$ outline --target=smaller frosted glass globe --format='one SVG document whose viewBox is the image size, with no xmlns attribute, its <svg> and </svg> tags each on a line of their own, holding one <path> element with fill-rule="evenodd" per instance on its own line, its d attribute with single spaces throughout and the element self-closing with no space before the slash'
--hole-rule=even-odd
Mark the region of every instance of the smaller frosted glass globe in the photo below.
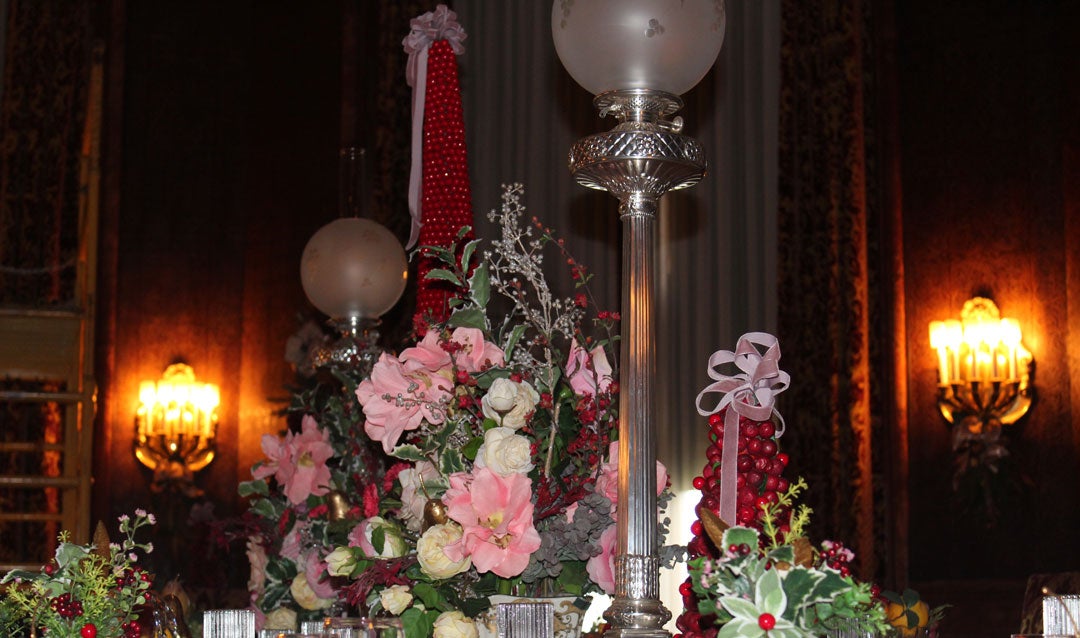
<svg viewBox="0 0 1080 638">
<path fill-rule="evenodd" d="M 628 89 L 655 89 L 679 96 L 693 88 L 712 67 L 722 46 L 726 22 L 724 0 L 553 0 L 552 31 L 556 50 L 565 68 L 581 86 L 595 95 L 613 90 Z"/>
<path fill-rule="evenodd" d="M 360 318 L 377 318 L 395 305 L 405 288 L 408 268 L 406 255 L 398 239 L 385 227 L 371 220 L 358 218 L 339 218 L 320 228 L 311 238 L 305 247 L 301 262 L 301 283 L 308 298 L 315 307 L 333 319 Z"/>
</svg>

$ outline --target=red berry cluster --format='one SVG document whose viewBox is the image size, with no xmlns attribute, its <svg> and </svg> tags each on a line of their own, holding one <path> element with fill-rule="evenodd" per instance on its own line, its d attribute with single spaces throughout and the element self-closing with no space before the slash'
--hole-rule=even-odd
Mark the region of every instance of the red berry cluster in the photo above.
<svg viewBox="0 0 1080 638">
<path fill-rule="evenodd" d="M 55 597 L 50 600 L 50 606 L 61 618 L 70 619 L 83 615 L 83 606 L 81 602 L 77 600 L 73 600 L 69 593 L 64 593 Z"/>
<path fill-rule="evenodd" d="M 139 638 L 141 635 L 142 628 L 140 624 L 137 620 L 132 620 L 122 625 L 121 628 L 123 632 L 123 638 Z"/>
<path fill-rule="evenodd" d="M 765 506 L 778 503 L 779 494 L 789 489 L 789 481 L 781 476 L 789 461 L 787 454 L 780 453 L 777 445 L 775 424 L 771 421 L 757 422 L 740 416 L 737 464 L 737 501 L 736 524 L 760 529 Z M 708 460 L 701 475 L 693 479 L 694 487 L 702 492 L 700 505 L 719 515 L 725 410 L 709 417 L 709 446 L 705 452 Z M 677 627 L 686 638 L 698 638 L 715 635 L 717 630 L 712 625 L 712 618 L 702 618 L 697 611 L 698 601 L 692 590 L 692 584 L 688 581 L 679 586 L 685 608 L 677 621 Z M 708 556 L 716 559 L 720 552 L 709 540 L 700 521 L 695 521 L 690 527 L 693 537 L 688 546 L 690 557 Z M 783 507 L 773 519 L 781 532 L 787 532 L 790 512 Z M 747 553 L 758 548 L 740 547 L 730 551 L 741 553 Z"/>
<path fill-rule="evenodd" d="M 854 554 L 841 543 L 836 541 L 829 541 L 823 548 L 819 555 L 819 559 L 823 565 L 840 572 L 841 576 L 846 577 L 851 575 L 851 569 L 850 562 Z"/>
<path fill-rule="evenodd" d="M 125 569 L 121 575 L 116 576 L 115 580 L 116 584 L 116 591 L 120 591 L 126 587 L 133 587 L 139 582 L 151 583 L 153 579 L 152 574 L 139 568 L 132 568 L 130 567 Z"/>
</svg>

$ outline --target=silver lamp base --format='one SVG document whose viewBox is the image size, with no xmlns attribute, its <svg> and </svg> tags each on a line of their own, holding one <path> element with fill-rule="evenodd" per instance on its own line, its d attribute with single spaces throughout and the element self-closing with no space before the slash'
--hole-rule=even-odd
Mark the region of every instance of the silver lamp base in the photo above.
<svg viewBox="0 0 1080 638">
<path fill-rule="evenodd" d="M 637 89 L 603 93 L 593 100 L 602 116 L 613 115 L 621 122 L 610 131 L 585 138 L 572 145 L 568 164 L 577 182 L 587 187 L 611 192 L 620 200 L 619 212 L 624 228 L 622 243 L 622 293 L 618 513 L 618 542 L 615 563 L 615 598 L 605 617 L 611 626 L 606 636 L 642 637 L 670 635 L 662 627 L 672 616 L 659 600 L 659 572 L 655 460 L 656 451 L 652 381 L 656 374 L 655 295 L 656 216 L 659 198 L 666 192 L 695 185 L 704 176 L 707 164 L 700 143 L 681 134 L 682 118 L 666 119 L 682 107 L 679 97 L 654 90 Z"/>
</svg>

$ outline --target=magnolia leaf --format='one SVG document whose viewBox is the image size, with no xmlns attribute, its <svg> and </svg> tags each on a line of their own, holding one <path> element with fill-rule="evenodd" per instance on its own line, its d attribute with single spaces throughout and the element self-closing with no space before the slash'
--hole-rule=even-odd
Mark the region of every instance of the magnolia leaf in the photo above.
<svg viewBox="0 0 1080 638">
<path fill-rule="evenodd" d="M 483 310 L 479 308 L 466 308 L 458 310 L 451 315 L 447 322 L 448 327 L 461 327 L 474 328 L 482 330 L 486 329 L 486 318 Z"/>
<path fill-rule="evenodd" d="M 420 449 L 416 446 L 412 444 L 404 444 L 398 446 L 391 451 L 390 455 L 396 458 L 403 460 L 418 462 L 427 460 Z"/>
<path fill-rule="evenodd" d="M 440 280 L 444 280 L 452 283 L 459 287 L 462 286 L 461 280 L 452 272 L 446 269 L 432 269 L 427 274 L 425 278 L 427 279 Z"/>
<path fill-rule="evenodd" d="M 808 538 L 804 537 L 799 537 L 790 542 L 794 550 L 794 564 L 804 567 L 812 567 L 814 558 L 813 559 L 814 550 Z"/>
<path fill-rule="evenodd" d="M 485 308 L 489 302 L 490 296 L 490 279 L 487 266 L 486 264 L 480 264 L 475 270 L 469 280 L 469 295 L 473 302 L 480 308 Z"/>
<path fill-rule="evenodd" d="M 901 596 L 901 602 L 905 608 L 910 608 L 915 606 L 920 600 L 918 592 L 906 587 Z"/>
<path fill-rule="evenodd" d="M 238 487 L 238 493 L 240 497 L 247 497 L 252 495 L 269 496 L 269 489 L 266 481 L 262 479 L 257 479 L 241 482 Z"/>
</svg>

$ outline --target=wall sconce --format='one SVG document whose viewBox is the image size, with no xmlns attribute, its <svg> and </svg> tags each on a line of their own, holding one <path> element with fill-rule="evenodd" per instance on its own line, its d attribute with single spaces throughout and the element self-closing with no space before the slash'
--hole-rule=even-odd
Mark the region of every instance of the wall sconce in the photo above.
<svg viewBox="0 0 1080 638">
<path fill-rule="evenodd" d="M 1022 331 L 1014 319 L 1002 318 L 993 300 L 977 297 L 967 301 L 962 309 L 960 320 L 936 321 L 930 323 L 930 342 L 938 357 L 938 406 L 941 413 L 950 424 L 963 426 L 965 432 L 977 435 L 997 431 L 1001 425 L 1014 423 L 1026 414 L 1032 404 L 1031 368 L 1033 361 L 1032 354 L 1022 343 Z"/>
<path fill-rule="evenodd" d="M 190 496 L 197 496 L 201 492 L 194 487 L 193 474 L 211 463 L 215 455 L 215 443 L 220 393 L 217 385 L 197 382 L 193 369 L 185 363 L 169 365 L 158 382 L 147 380 L 140 383 L 139 402 L 136 415 L 135 455 L 141 463 L 155 472 L 151 489 L 157 493 L 168 488 L 177 489 Z"/>
</svg>

